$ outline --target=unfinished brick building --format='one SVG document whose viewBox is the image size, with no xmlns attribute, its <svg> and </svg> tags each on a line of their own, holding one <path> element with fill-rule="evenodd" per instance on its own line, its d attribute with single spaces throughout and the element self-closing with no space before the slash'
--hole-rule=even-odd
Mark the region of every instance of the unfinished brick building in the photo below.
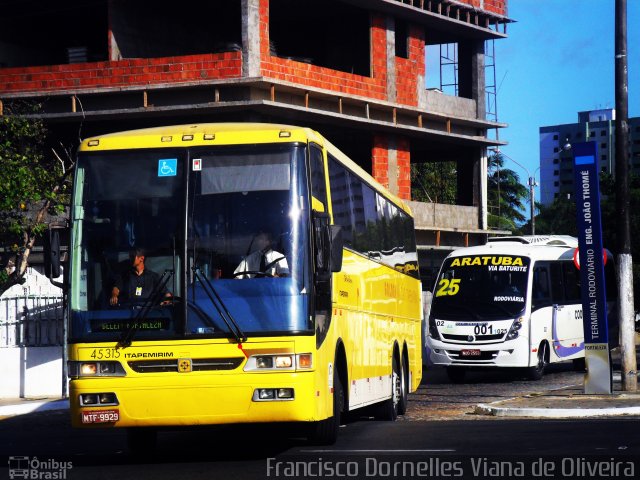
<svg viewBox="0 0 640 480">
<path fill-rule="evenodd" d="M 482 243 L 487 235 L 486 148 L 501 143 L 489 137 L 487 132 L 505 126 L 487 118 L 485 42 L 506 37 L 506 0 L 197 0 L 169 7 L 147 0 L 70 0 L 59 6 L 43 0 L 29 0 L 21 2 L 1 2 L 4 23 L 0 32 L 0 113 L 17 100 L 34 99 L 42 104 L 42 116 L 60 137 L 85 137 L 106 132 L 164 124 L 225 121 L 267 121 L 304 125 L 317 129 L 402 199 L 411 200 L 410 164 L 422 162 L 455 162 L 457 179 L 457 205 L 411 202 L 416 218 L 421 267 L 437 267 L 444 253 L 455 246 Z M 426 89 L 425 53 L 428 46 L 456 44 L 454 95 Z"/>
</svg>

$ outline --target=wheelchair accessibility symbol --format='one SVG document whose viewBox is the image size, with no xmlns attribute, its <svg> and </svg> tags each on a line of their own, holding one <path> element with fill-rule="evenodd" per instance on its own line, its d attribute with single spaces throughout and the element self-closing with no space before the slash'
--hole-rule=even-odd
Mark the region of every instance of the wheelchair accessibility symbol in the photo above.
<svg viewBox="0 0 640 480">
<path fill-rule="evenodd" d="M 177 159 L 160 159 L 158 162 L 158 177 L 162 177 L 177 176 Z"/>
</svg>

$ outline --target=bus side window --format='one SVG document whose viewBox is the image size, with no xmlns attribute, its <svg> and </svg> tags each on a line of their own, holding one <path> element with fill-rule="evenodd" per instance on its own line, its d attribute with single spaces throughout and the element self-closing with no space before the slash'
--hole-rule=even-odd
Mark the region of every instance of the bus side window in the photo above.
<svg viewBox="0 0 640 480">
<path fill-rule="evenodd" d="M 535 266 L 533 274 L 532 297 L 532 309 L 534 310 L 541 307 L 550 305 L 551 303 L 549 284 L 549 276 L 548 267 L 546 266 Z"/>
<path fill-rule="evenodd" d="M 555 262 L 550 264 L 550 271 L 551 299 L 554 304 L 559 304 L 561 305 L 565 303 L 565 294 L 564 290 L 562 266 L 559 262 Z"/>
<path fill-rule="evenodd" d="M 579 272 L 572 262 L 566 261 L 563 264 L 563 282 L 565 286 L 565 291 L 567 303 L 574 303 L 581 304 L 581 293 L 580 276 Z"/>
<path fill-rule="evenodd" d="M 312 195 L 321 202 L 323 203 L 326 212 L 327 200 L 324 164 L 322 151 L 319 146 L 311 143 L 310 150 L 310 174 Z"/>
</svg>

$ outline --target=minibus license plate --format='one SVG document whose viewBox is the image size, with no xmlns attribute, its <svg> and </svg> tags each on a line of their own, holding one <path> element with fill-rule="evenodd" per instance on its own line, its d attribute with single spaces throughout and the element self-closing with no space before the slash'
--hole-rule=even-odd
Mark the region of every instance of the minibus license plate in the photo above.
<svg viewBox="0 0 640 480">
<path fill-rule="evenodd" d="M 461 350 L 461 356 L 466 357 L 479 356 L 481 355 L 481 351 L 478 349 L 465 349 Z"/>
<path fill-rule="evenodd" d="M 87 411 L 82 412 L 82 424 L 101 423 L 111 423 L 119 421 L 119 410 L 115 409 L 113 410 Z"/>
</svg>

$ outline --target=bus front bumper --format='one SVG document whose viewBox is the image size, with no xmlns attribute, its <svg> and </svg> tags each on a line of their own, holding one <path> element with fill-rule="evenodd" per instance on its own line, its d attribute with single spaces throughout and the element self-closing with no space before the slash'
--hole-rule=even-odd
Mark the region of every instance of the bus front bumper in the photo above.
<svg viewBox="0 0 640 480">
<path fill-rule="evenodd" d="M 428 337 L 429 356 L 432 363 L 436 365 L 476 367 L 529 367 L 529 343 L 527 338 L 521 336 L 516 339 L 499 343 L 487 344 L 479 344 L 471 343 L 465 344 L 444 342 Z"/>
<path fill-rule="evenodd" d="M 161 426 L 177 426 L 238 423 L 312 421 L 323 419 L 318 407 L 319 402 L 331 400 L 323 397 L 331 394 L 317 389 L 314 379 L 314 372 L 296 373 L 264 373 L 248 374 L 232 381 L 230 376 L 203 375 L 187 381 L 179 375 L 166 378 L 108 378 L 71 380 L 70 385 L 70 397 L 73 427 L 97 426 L 108 427 Z M 117 401 L 108 405 L 81 405 L 81 395 L 83 400 L 90 394 L 113 393 Z"/>
</svg>

